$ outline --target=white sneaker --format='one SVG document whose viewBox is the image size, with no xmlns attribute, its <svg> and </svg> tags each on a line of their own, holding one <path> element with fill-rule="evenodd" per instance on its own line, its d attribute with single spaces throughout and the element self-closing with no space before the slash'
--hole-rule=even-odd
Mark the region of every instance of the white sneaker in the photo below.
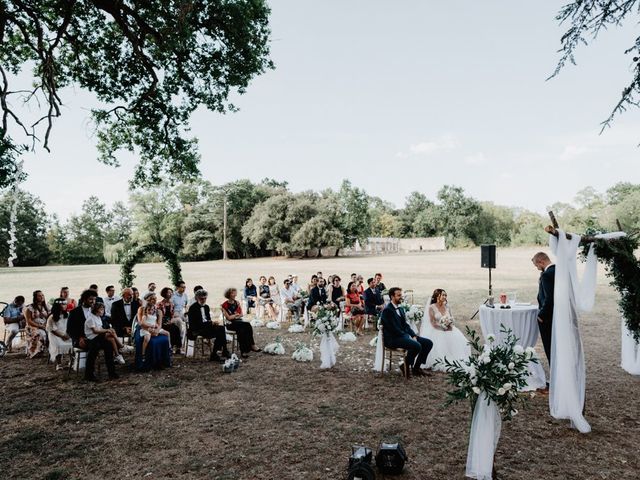
<svg viewBox="0 0 640 480">
<path fill-rule="evenodd" d="M 127 345 L 120 349 L 120 353 L 123 354 L 133 353 L 135 351 L 134 347 Z"/>
<path fill-rule="evenodd" d="M 118 363 L 122 365 L 124 365 L 126 363 L 122 355 L 120 354 L 116 356 L 115 356 L 114 360 Z"/>
</svg>

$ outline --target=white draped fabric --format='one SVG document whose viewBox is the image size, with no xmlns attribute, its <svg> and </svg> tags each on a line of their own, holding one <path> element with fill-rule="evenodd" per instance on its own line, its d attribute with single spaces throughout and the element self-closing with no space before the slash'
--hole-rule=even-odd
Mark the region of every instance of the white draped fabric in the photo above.
<svg viewBox="0 0 640 480">
<path fill-rule="evenodd" d="M 374 363 L 374 371 L 382 372 L 384 364 L 384 349 L 382 332 L 382 328 L 379 328 L 377 338 L 376 349 L 376 353 Z"/>
<path fill-rule="evenodd" d="M 324 369 L 333 367 L 336 363 L 336 354 L 339 349 L 339 345 L 333 333 L 329 332 L 322 335 L 320 346 L 321 360 L 321 364 L 320 368 Z"/>
<path fill-rule="evenodd" d="M 621 331 L 622 338 L 621 339 L 621 366 L 624 370 L 633 375 L 640 375 L 640 347 L 633 337 L 633 336 L 626 326 L 624 317 L 622 318 Z"/>
<path fill-rule="evenodd" d="M 571 239 L 566 239 L 565 232 L 558 229 L 558 237 L 550 236 L 550 247 L 556 258 L 553 323 L 552 330 L 549 403 L 551 416 L 558 419 L 569 419 L 572 427 L 583 433 L 590 433 L 591 427 L 582 414 L 585 396 L 585 368 L 583 348 L 578 325 L 577 306 L 593 305 L 593 300 L 584 297 L 595 294 L 595 280 L 586 277 L 595 274 L 595 270 L 588 264 L 585 273 L 585 282 L 580 286 L 577 275 L 576 256 L 581 237 L 573 233 Z M 596 258 L 590 252 L 589 264 Z"/>
<path fill-rule="evenodd" d="M 485 392 L 479 396 L 475 406 L 472 420 L 465 475 L 468 477 L 483 480 L 492 480 L 492 475 L 494 454 L 500 437 L 501 429 L 501 418 L 496 404 L 492 401 L 487 402 L 487 398 Z"/>
<path fill-rule="evenodd" d="M 534 306 L 515 305 L 510 309 L 490 308 L 484 305 L 480 307 L 480 321 L 482 333 L 485 338 L 490 334 L 494 335 L 496 339 L 496 343 L 501 344 L 506 340 L 505 335 L 501 331 L 501 326 L 511 330 L 518 339 L 518 343 L 524 347 L 535 347 L 539 334 L 539 330 L 537 318 L 538 312 L 538 308 Z M 540 363 L 528 362 L 529 377 L 527 379 L 527 386 L 521 390 L 528 391 L 546 387 L 546 376 L 543 368 Z"/>
</svg>

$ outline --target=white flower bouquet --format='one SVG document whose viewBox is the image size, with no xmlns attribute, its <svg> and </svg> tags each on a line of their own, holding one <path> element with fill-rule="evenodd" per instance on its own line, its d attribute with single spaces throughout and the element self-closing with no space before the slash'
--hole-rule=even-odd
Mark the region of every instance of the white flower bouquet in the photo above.
<svg viewBox="0 0 640 480">
<path fill-rule="evenodd" d="M 424 313 L 424 307 L 417 305 L 409 305 L 405 304 L 403 305 L 406 317 L 409 322 L 413 322 L 418 323 L 422 320 Z"/>
<path fill-rule="evenodd" d="M 314 336 L 321 336 L 336 331 L 339 323 L 339 318 L 335 315 L 335 311 L 331 309 L 320 307 L 313 322 L 313 332 L 312 332 Z"/>
<path fill-rule="evenodd" d="M 276 330 L 281 328 L 280 323 L 276 321 L 270 321 L 272 322 L 268 322 L 266 325 L 267 328 L 270 329 Z"/>
<path fill-rule="evenodd" d="M 449 330 L 454 323 L 454 320 L 452 316 L 448 313 L 447 314 L 442 316 L 439 320 L 439 324 L 442 329 L 445 330 Z"/>
<path fill-rule="evenodd" d="M 263 352 L 273 355 L 285 355 L 285 350 L 280 338 L 281 337 L 276 337 L 275 342 L 268 344 L 263 348 Z"/>
<path fill-rule="evenodd" d="M 252 326 L 253 327 L 262 327 L 264 326 L 264 322 L 261 320 L 257 318 L 253 318 L 250 323 Z"/>
<path fill-rule="evenodd" d="M 314 355 L 313 350 L 306 345 L 302 343 L 298 342 L 294 351 L 292 355 L 292 359 L 299 362 L 312 362 Z"/>
<path fill-rule="evenodd" d="M 503 329 L 505 341 L 499 345 L 495 345 L 495 336 L 487 335 L 487 344 L 480 346 L 480 337 L 467 326 L 466 331 L 471 340 L 469 342 L 472 352 L 467 360 L 460 361 L 439 360 L 435 363 L 443 364 L 449 376 L 448 382 L 455 388 L 447 393 L 448 397 L 447 404 L 463 401 L 468 399 L 473 410 L 480 395 L 496 404 L 504 420 L 509 420 L 519 411 L 515 408 L 519 401 L 524 402 L 528 396 L 519 394 L 519 390 L 526 386 L 529 373 L 527 366 L 529 362 L 538 362 L 534 349 L 530 347 L 525 349 L 517 343 L 517 339 L 510 330 Z"/>
<path fill-rule="evenodd" d="M 299 324 L 293 324 L 288 328 L 288 332 L 291 333 L 303 333 L 305 329 L 303 325 Z"/>
<path fill-rule="evenodd" d="M 343 333 L 339 334 L 339 340 L 345 342 L 355 342 L 357 339 L 356 335 L 352 332 L 345 332 L 347 333 Z"/>
</svg>

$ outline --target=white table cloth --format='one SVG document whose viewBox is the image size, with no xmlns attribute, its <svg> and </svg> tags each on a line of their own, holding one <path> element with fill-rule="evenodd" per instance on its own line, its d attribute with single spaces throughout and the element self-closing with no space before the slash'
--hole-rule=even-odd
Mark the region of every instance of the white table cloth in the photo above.
<svg viewBox="0 0 640 480">
<path fill-rule="evenodd" d="M 490 308 L 484 305 L 480 307 L 480 320 L 482 332 L 485 338 L 490 334 L 494 334 L 497 342 L 502 343 L 505 339 L 504 333 L 501 333 L 501 325 L 511 330 L 518 339 L 518 343 L 524 347 L 535 347 L 538 339 L 539 331 L 537 319 L 538 310 L 536 306 L 521 306 L 515 305 L 508 309 L 500 309 L 498 304 L 495 308 Z M 530 362 L 528 367 L 530 374 L 527 381 L 527 386 L 522 390 L 527 391 L 546 387 L 546 378 L 544 370 L 541 364 Z"/>
</svg>

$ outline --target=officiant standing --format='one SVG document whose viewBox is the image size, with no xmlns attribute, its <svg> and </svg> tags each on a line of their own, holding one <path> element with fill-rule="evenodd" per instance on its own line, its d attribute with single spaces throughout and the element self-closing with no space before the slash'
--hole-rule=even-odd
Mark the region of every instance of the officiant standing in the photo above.
<svg viewBox="0 0 640 480">
<path fill-rule="evenodd" d="M 532 259 L 532 262 L 537 269 L 541 271 L 537 299 L 539 307 L 538 314 L 539 330 L 546 356 L 550 367 L 551 363 L 551 349 L 552 327 L 554 304 L 555 266 L 551 261 L 548 255 L 543 252 L 537 252 Z"/>
</svg>

